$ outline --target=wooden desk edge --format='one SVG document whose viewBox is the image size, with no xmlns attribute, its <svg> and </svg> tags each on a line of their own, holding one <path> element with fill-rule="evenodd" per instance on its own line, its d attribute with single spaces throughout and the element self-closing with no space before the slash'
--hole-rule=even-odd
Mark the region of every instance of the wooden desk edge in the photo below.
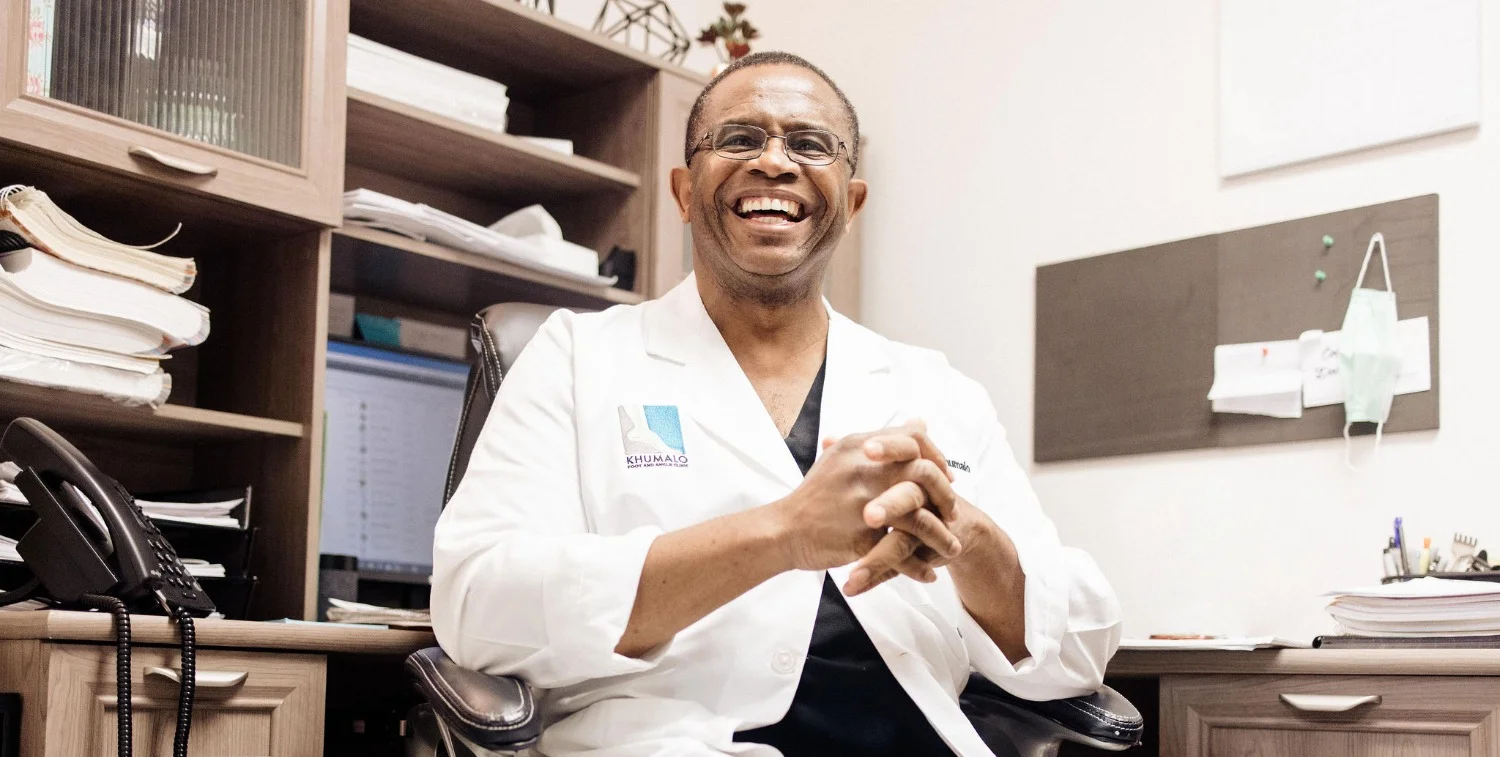
<svg viewBox="0 0 1500 757">
<path fill-rule="evenodd" d="M 1271 649 L 1250 651 L 1167 650 L 1121 650 L 1107 666 L 1106 675 L 1113 677 L 1153 677 L 1167 675 L 1301 675 L 1316 674 L 1339 675 L 1415 675 L 1500 676 L 1500 649 Z"/>
<path fill-rule="evenodd" d="M 425 631 L 347 627 L 325 624 L 278 623 L 197 619 L 195 625 L 197 643 L 202 647 L 359 654 L 404 654 L 436 644 L 435 636 Z M 115 639 L 113 619 L 109 614 L 49 610 L 0 612 L 0 639 L 25 639 L 58 641 L 111 642 Z M 133 642 L 151 644 L 178 644 L 180 639 L 175 623 L 163 616 L 131 615 L 131 632 Z"/>
</svg>

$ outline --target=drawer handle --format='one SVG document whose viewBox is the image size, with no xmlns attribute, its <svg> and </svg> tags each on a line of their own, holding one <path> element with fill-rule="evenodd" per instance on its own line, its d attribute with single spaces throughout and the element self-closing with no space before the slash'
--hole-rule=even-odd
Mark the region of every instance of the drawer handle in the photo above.
<svg viewBox="0 0 1500 757">
<path fill-rule="evenodd" d="M 245 682 L 249 672 L 217 671 L 197 670 L 195 676 L 195 683 L 198 688 L 209 689 L 223 689 L 236 687 Z M 180 685 L 181 677 L 179 670 L 163 667 L 152 666 L 144 668 L 144 675 L 148 678 L 159 677 Z"/>
<path fill-rule="evenodd" d="M 1364 705 L 1379 705 L 1382 700 L 1381 695 L 1350 695 L 1346 696 L 1334 695 L 1304 695 L 1283 693 L 1279 695 L 1282 702 L 1300 711 L 1313 712 L 1348 712 Z"/>
<path fill-rule="evenodd" d="M 218 172 L 218 168 L 160 152 L 149 148 L 138 146 L 133 146 L 128 149 L 128 154 L 135 157 L 148 159 L 168 168 L 194 175 L 209 177 L 215 176 Z"/>
</svg>

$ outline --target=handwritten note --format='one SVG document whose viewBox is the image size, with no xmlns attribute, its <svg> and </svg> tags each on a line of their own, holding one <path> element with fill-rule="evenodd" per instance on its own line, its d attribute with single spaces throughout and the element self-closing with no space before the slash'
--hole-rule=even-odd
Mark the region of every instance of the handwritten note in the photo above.
<svg viewBox="0 0 1500 757">
<path fill-rule="evenodd" d="M 1302 358 L 1302 399 L 1304 407 L 1316 407 L 1343 403 L 1344 398 L 1338 353 L 1341 332 L 1308 331 L 1301 335 L 1298 342 Z M 1431 372 L 1429 330 L 1429 318 L 1424 317 L 1398 321 L 1397 332 L 1401 344 L 1402 370 L 1394 390 L 1397 395 L 1422 392 L 1431 390 Z"/>
</svg>

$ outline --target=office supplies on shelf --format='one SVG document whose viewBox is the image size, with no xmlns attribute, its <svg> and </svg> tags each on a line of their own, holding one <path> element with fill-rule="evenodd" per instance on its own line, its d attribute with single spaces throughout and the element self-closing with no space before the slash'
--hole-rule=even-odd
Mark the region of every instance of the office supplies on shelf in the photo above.
<svg viewBox="0 0 1500 757">
<path fill-rule="evenodd" d="M 480 76 L 446 66 L 351 34 L 348 38 L 347 87 L 365 91 L 468 124 L 496 132 L 504 132 L 509 101 L 506 86 Z"/>
<path fill-rule="evenodd" d="M 190 288 L 196 276 L 196 264 L 192 258 L 169 257 L 149 250 L 167 240 L 145 247 L 128 246 L 109 239 L 85 227 L 52 202 L 46 194 L 37 188 L 13 185 L 0 190 L 0 231 L 17 235 L 33 247 L 76 265 L 142 282 L 174 294 L 180 294 Z"/>
<path fill-rule="evenodd" d="M 599 256 L 596 251 L 564 240 L 560 224 L 540 205 L 531 205 L 510 214 L 488 226 L 491 230 L 529 242 L 542 251 L 546 261 L 550 264 L 581 275 L 599 274 Z"/>
<path fill-rule="evenodd" d="M 615 279 L 598 276 L 597 269 L 586 271 L 566 267 L 566 259 L 560 262 L 549 256 L 546 250 L 531 242 L 512 237 L 428 206 L 404 201 L 366 189 L 357 189 L 344 193 L 344 216 L 347 223 L 385 230 L 405 236 L 491 257 L 595 286 L 612 286 Z"/>
<path fill-rule="evenodd" d="M 244 525 L 241 520 L 230 513 L 244 503 L 244 499 L 240 498 L 219 502 L 159 502 L 137 499 L 137 503 L 147 515 L 154 520 L 222 528 L 242 529 Z"/>
<path fill-rule="evenodd" d="M 1428 576 L 1400 582 L 1329 592 L 1324 595 L 1331 598 L 1327 610 L 1345 634 L 1360 636 L 1399 636 L 1414 637 L 1500 635 L 1500 582 L 1456 580 Z"/>
<path fill-rule="evenodd" d="M 0 561 L 20 562 L 21 558 L 16 549 L 17 539 L 5 536 L 0 533 Z"/>
<path fill-rule="evenodd" d="M 467 356 L 468 346 L 468 336 L 465 330 L 415 319 L 400 317 L 387 317 L 358 312 L 355 317 L 360 339 L 366 343 L 461 360 Z"/>
<path fill-rule="evenodd" d="M 412 628 L 431 628 L 431 615 L 428 609 L 413 609 L 391 608 L 333 598 L 329 598 L 330 606 L 328 616 L 330 622 L 341 623 L 376 624 L 393 627 Z"/>
<path fill-rule="evenodd" d="M 1272 636 L 1251 637 L 1160 638 L 1134 639 L 1122 639 L 1119 649 L 1126 650 L 1215 650 L 1250 651 L 1257 649 L 1282 648 L 1308 648 L 1310 644 Z"/>
<path fill-rule="evenodd" d="M 325 403 L 327 424 L 320 553 L 357 556 L 361 569 L 427 574 L 431 571 L 433 531 L 441 508 L 447 461 L 463 406 L 468 367 L 463 363 L 335 342 L 328 345 Z"/>
<path fill-rule="evenodd" d="M 632 250 L 627 250 L 617 245 L 612 247 L 609 253 L 601 263 L 599 268 L 601 276 L 617 278 L 614 287 L 626 290 L 634 290 L 637 267 L 637 254 Z"/>
</svg>

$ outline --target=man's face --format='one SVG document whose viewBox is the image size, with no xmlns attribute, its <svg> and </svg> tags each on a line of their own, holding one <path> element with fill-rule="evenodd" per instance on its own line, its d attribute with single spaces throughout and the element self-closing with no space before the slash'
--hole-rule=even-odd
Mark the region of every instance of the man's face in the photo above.
<svg viewBox="0 0 1500 757">
<path fill-rule="evenodd" d="M 731 294 L 766 302 L 787 301 L 818 290 L 826 264 L 866 196 L 865 182 L 852 179 L 846 148 L 834 162 L 825 166 L 808 166 L 789 159 L 782 139 L 769 139 L 761 155 L 751 160 L 734 160 L 715 154 L 708 139 L 701 142 L 689 168 L 674 169 L 671 184 L 684 221 L 692 224 L 695 256 Z M 798 130 L 815 129 L 833 133 L 848 146 L 856 138 L 836 92 L 816 74 L 796 66 L 766 65 L 739 70 L 720 82 L 706 102 L 695 138 L 726 124 L 758 126 L 774 137 Z M 781 212 L 751 209 L 766 204 L 757 200 L 780 201 Z M 787 202 L 795 204 L 793 212 L 785 212 Z"/>
</svg>

